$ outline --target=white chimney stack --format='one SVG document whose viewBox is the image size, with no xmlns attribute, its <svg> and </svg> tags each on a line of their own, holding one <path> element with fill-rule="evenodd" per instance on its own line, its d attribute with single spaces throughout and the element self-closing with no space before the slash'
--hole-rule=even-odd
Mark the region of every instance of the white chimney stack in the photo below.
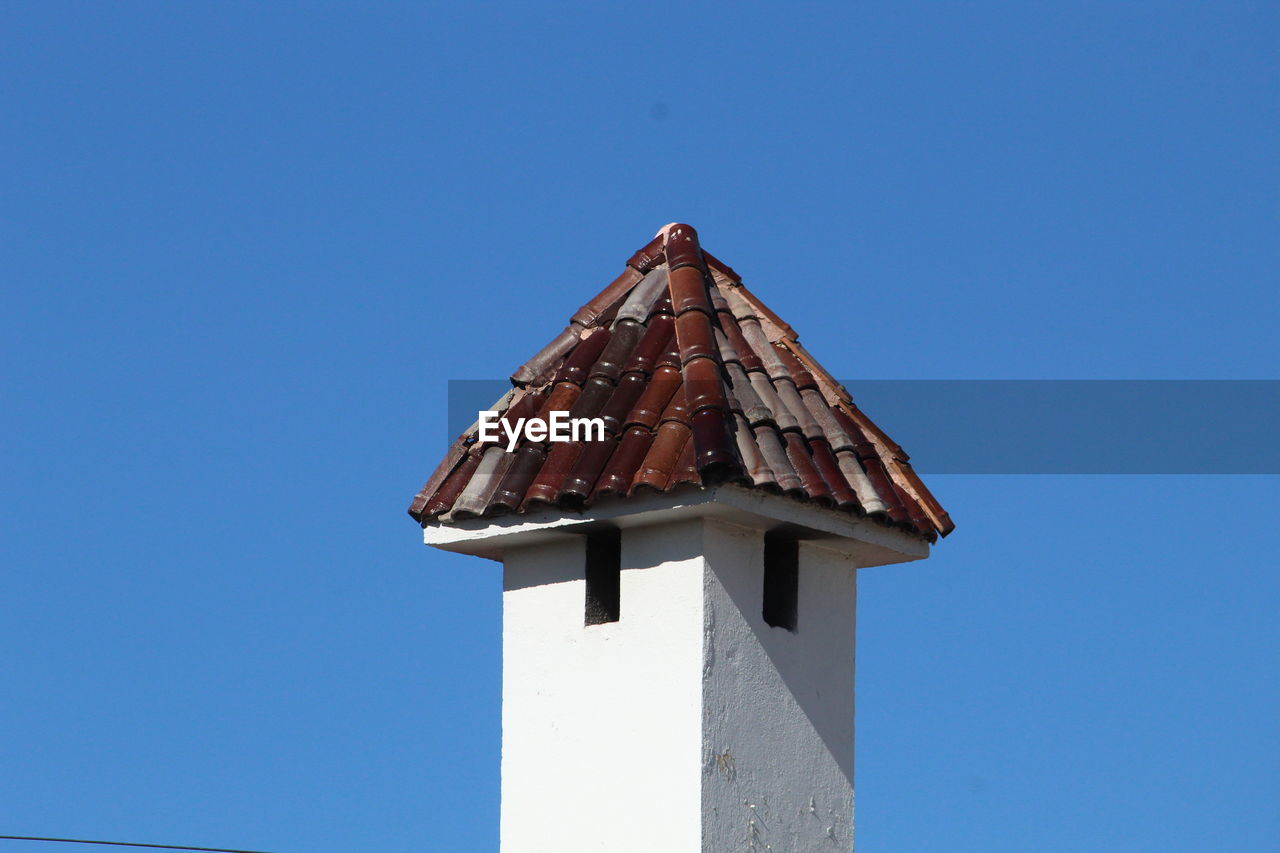
<svg viewBox="0 0 1280 853">
<path fill-rule="evenodd" d="M 577 853 L 581 851 L 811 851 L 852 849 L 856 568 L 924 558 L 929 546 L 915 537 L 859 519 L 733 486 L 722 486 L 683 501 L 655 498 L 589 519 L 510 517 L 511 525 L 432 528 L 427 543 L 462 553 L 501 555 L 504 562 L 501 850 L 505 853 Z M 601 594 L 616 605 L 616 621 L 601 621 Z"/>
</svg>

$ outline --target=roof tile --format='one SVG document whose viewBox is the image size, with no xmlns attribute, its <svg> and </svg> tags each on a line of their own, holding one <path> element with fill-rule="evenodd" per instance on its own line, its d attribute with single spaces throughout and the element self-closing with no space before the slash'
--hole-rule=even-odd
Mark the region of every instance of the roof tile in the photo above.
<svg viewBox="0 0 1280 853">
<path fill-rule="evenodd" d="M 699 268 L 690 265 L 671 270 L 670 277 L 670 288 L 673 310 L 677 317 L 686 312 L 695 310 L 710 315 L 711 308 L 708 296 L 705 276 Z"/>
<path fill-rule="evenodd" d="M 663 412 L 681 382 L 680 372 L 676 367 L 664 366 L 656 370 L 651 381 L 629 414 L 625 426 L 640 425 L 652 430 L 656 428 Z"/>
<path fill-rule="evenodd" d="M 636 371 L 646 373 L 651 373 L 660 357 L 668 349 L 674 333 L 674 318 L 668 313 L 658 313 L 649 318 L 645 334 L 636 345 L 623 369 L 624 373 Z"/>
<path fill-rule="evenodd" d="M 779 490 L 776 477 L 766 462 L 746 420 L 740 413 L 735 413 L 731 424 L 736 446 L 754 486 L 775 491 Z"/>
<path fill-rule="evenodd" d="M 583 441 L 572 441 L 554 444 L 541 468 L 526 492 L 524 505 L 531 505 L 535 502 L 554 503 L 559 497 L 563 483 L 567 479 L 583 448 Z"/>
<path fill-rule="evenodd" d="M 745 480 L 743 465 L 734 450 L 734 444 L 730 438 L 725 405 L 720 405 L 700 409 L 691 417 L 695 464 L 708 484 L 731 480 Z"/>
<path fill-rule="evenodd" d="M 836 504 L 842 508 L 861 507 L 856 494 L 846 479 L 825 437 L 808 440 L 809 447 L 814 464 Z"/>
<path fill-rule="evenodd" d="M 830 491 L 822 479 L 813 461 L 810 450 L 804 438 L 797 432 L 789 431 L 784 434 L 787 456 L 800 479 L 803 490 L 810 498 L 825 503 L 834 503 Z"/>
<path fill-rule="evenodd" d="M 463 490 L 451 507 L 450 511 L 454 519 L 483 514 L 493 493 L 509 467 L 513 456 L 505 452 L 501 446 L 491 445 L 486 448 L 480 458 L 480 463 Z"/>
<path fill-rule="evenodd" d="M 438 490 L 426 504 L 422 514 L 427 517 L 438 515 L 450 509 L 459 495 L 470 481 L 480 464 L 480 454 L 473 452 L 468 452 L 443 482 Z"/>
<path fill-rule="evenodd" d="M 712 358 L 719 358 L 719 349 L 716 344 L 709 316 L 699 311 L 691 310 L 677 316 L 675 323 L 675 333 L 678 344 L 681 363 L 687 363 L 691 360 L 699 357 Z"/>
<path fill-rule="evenodd" d="M 663 420 L 648 451 L 635 476 L 631 491 L 644 486 L 659 491 L 664 489 L 690 436 L 690 427 L 681 420 Z"/>
<path fill-rule="evenodd" d="M 629 371 L 622 376 L 609 399 L 600 413 L 607 433 L 614 435 L 620 433 L 628 420 L 628 416 L 647 387 L 651 387 L 645 373 Z"/>
<path fill-rule="evenodd" d="M 605 441 L 587 443 L 570 473 L 565 479 L 559 499 L 571 506 L 581 505 L 590 497 L 606 465 L 619 446 L 619 439 L 610 434 Z"/>
<path fill-rule="evenodd" d="M 656 299 L 668 289 L 668 269 L 664 266 L 659 266 L 648 272 L 634 288 L 617 312 L 615 322 L 628 319 L 641 323 L 648 317 Z"/>
<path fill-rule="evenodd" d="M 620 443 L 608 462 L 592 496 L 593 498 L 613 494 L 628 494 L 636 472 L 654 439 L 655 434 L 652 429 L 636 425 L 628 428 L 623 435 Z"/>
<path fill-rule="evenodd" d="M 782 491 L 803 497 L 804 493 L 801 480 L 785 452 L 778 432 L 771 425 L 763 424 L 753 428 L 753 433 L 757 444 L 766 463 L 775 476 L 777 485 Z"/>
<path fill-rule="evenodd" d="M 568 381 L 581 385 L 589 375 L 592 367 L 612 337 L 611 330 L 603 328 L 594 328 L 587 331 L 556 373 L 553 381 Z"/>
</svg>

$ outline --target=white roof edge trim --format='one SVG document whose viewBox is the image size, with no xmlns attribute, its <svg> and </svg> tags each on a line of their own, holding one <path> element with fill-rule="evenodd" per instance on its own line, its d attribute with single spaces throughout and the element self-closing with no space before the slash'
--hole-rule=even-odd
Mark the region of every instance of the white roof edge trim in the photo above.
<svg viewBox="0 0 1280 853">
<path fill-rule="evenodd" d="M 443 550 L 501 560 L 503 549 L 543 541 L 557 534 L 565 536 L 580 535 L 578 528 L 598 522 L 610 522 L 623 529 L 635 528 L 687 519 L 712 517 L 750 527 L 765 528 L 785 524 L 808 530 L 810 539 L 818 540 L 823 547 L 844 552 L 864 566 L 920 560 L 928 557 L 930 546 L 924 539 L 906 532 L 820 506 L 798 503 L 793 499 L 735 485 L 724 485 L 709 489 L 694 488 L 675 492 L 605 500 L 578 514 L 551 507 L 539 512 L 488 518 L 472 518 L 446 525 L 434 524 L 424 528 L 424 543 Z"/>
</svg>

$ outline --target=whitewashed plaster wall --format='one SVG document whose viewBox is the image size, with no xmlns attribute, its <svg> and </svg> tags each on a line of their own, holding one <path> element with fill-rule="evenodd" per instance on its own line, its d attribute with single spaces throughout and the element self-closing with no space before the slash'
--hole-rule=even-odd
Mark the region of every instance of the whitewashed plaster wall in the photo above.
<svg viewBox="0 0 1280 853">
<path fill-rule="evenodd" d="M 502 853 L 576 853 L 588 851 L 684 851 L 699 850 L 703 593 L 700 519 L 623 533 L 620 622 L 584 627 L 585 545 L 582 539 L 513 549 L 506 554 L 504 574 L 503 717 L 501 844 Z"/>
<path fill-rule="evenodd" d="M 704 536 L 705 570 L 702 805 L 703 811 L 703 851 L 772 851 L 776 853 L 852 850 L 853 844 L 854 679 L 856 581 L 854 565 L 846 556 L 807 542 L 800 542 L 797 631 L 767 625 L 762 618 L 763 578 L 763 531 L 708 520 Z"/>
</svg>

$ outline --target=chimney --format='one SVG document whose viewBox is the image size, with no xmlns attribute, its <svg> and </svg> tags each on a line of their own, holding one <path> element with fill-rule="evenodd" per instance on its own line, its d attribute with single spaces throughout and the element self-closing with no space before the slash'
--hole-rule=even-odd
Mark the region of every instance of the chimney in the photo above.
<svg viewBox="0 0 1280 853">
<path fill-rule="evenodd" d="M 954 526 L 911 469 L 905 453 L 871 422 L 800 344 L 796 333 L 743 286 L 735 272 L 703 251 L 692 227 L 672 223 L 632 257 L 622 275 L 573 315 L 567 328 L 513 375 L 513 389 L 493 409 L 508 424 L 582 422 L 585 432 L 557 434 L 548 426 L 496 438 L 475 427 L 460 437 L 409 508 L 431 546 L 504 562 L 501 850 L 505 853 L 637 850 L 768 851 L 852 850 L 856 569 L 926 558 L 932 542 Z"/>
</svg>

